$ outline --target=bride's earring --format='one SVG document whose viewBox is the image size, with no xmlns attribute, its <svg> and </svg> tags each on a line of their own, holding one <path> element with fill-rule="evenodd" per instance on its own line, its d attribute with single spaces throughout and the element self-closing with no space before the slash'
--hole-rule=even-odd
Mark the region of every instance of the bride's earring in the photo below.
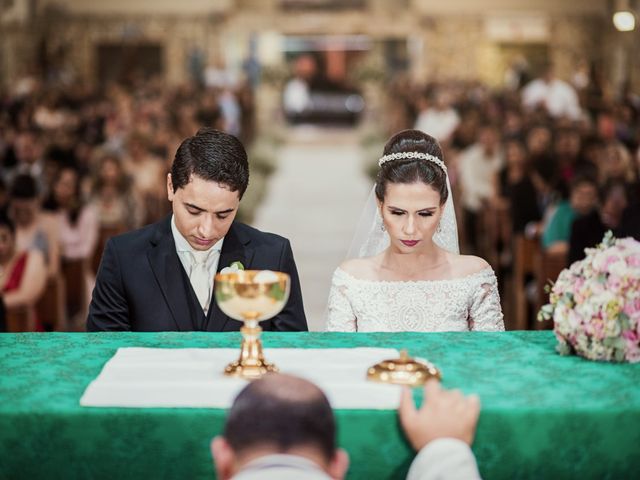
<svg viewBox="0 0 640 480">
<path fill-rule="evenodd" d="M 386 229 L 383 223 L 380 226 L 381 231 L 384 232 L 386 231 Z"/>
<path fill-rule="evenodd" d="M 441 234 L 442 232 L 441 224 L 439 222 L 436 230 L 436 231 L 437 234 Z"/>
</svg>

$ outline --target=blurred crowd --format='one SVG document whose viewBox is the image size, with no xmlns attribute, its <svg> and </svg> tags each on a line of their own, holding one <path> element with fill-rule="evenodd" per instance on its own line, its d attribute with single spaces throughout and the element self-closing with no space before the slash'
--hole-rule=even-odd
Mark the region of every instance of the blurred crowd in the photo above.
<svg viewBox="0 0 640 480">
<path fill-rule="evenodd" d="M 561 268 L 584 256 L 584 248 L 595 246 L 609 229 L 616 235 L 640 238 L 640 98 L 627 94 L 614 96 L 596 69 L 578 71 L 570 81 L 560 80 L 550 64 L 539 78 L 531 78 L 512 69 L 503 89 L 491 89 L 479 82 L 450 81 L 417 86 L 398 76 L 389 86 L 389 100 L 384 113 L 389 133 L 416 127 L 436 137 L 443 145 L 457 207 L 462 253 L 475 253 L 489 260 L 500 277 L 502 297 L 509 300 L 506 318 L 515 320 L 510 328 L 533 328 L 532 312 L 542 302 L 542 285 L 555 277 Z M 112 85 L 97 90 L 81 84 L 51 88 L 28 76 L 15 84 L 10 92 L 0 92 L 0 285 L 8 323 L 0 328 L 24 330 L 82 329 L 93 281 L 106 240 L 111 236 L 155 221 L 169 212 L 165 176 L 179 142 L 205 125 L 235 133 L 247 145 L 255 135 L 254 93 L 248 85 L 204 87 L 193 84 L 170 88 L 158 79 L 139 82 L 127 87 Z"/>
<path fill-rule="evenodd" d="M 44 85 L 34 78 L 26 77 L 15 84 L 10 92 L 0 92 L 0 291 L 7 314 L 4 328 L 11 330 L 83 330 L 94 278 L 105 242 L 110 236 L 156 221 L 170 211 L 166 193 L 166 175 L 181 140 L 194 134 L 203 125 L 234 133 L 246 143 L 254 136 L 254 106 L 252 90 L 247 86 L 211 88 L 191 85 L 169 88 L 157 79 L 127 87 L 112 85 L 96 90 L 83 84 L 53 87 Z"/>
<path fill-rule="evenodd" d="M 539 78 L 512 81 L 502 89 L 492 90 L 477 82 L 452 82 L 415 86 L 401 80 L 392 85 L 390 115 L 392 131 L 413 127 L 434 135 L 443 145 L 456 200 L 463 253 L 475 253 L 488 259 L 500 275 L 503 296 L 527 287 L 512 281 L 516 272 L 523 276 L 516 281 L 530 283 L 537 274 L 542 282 L 556 278 L 559 269 L 584 257 L 584 248 L 595 246 L 609 229 L 617 236 L 632 236 L 640 240 L 640 98 L 627 94 L 615 99 L 595 69 L 568 82 L 556 77 L 553 66 L 549 64 Z M 541 282 L 537 281 L 529 297 L 540 296 Z M 521 328 L 534 326 L 530 318 L 519 320 Z"/>
</svg>

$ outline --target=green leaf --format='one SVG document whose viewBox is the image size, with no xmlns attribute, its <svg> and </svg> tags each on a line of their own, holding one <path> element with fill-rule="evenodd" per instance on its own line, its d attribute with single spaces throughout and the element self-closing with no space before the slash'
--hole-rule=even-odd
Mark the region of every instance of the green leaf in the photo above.
<svg viewBox="0 0 640 480">
<path fill-rule="evenodd" d="M 610 230 L 605 233 L 605 234 L 602 241 L 602 245 L 606 247 L 610 247 L 610 246 L 614 245 L 616 239 L 613 235 L 612 231 Z"/>
<path fill-rule="evenodd" d="M 620 326 L 623 331 L 631 329 L 630 320 L 629 316 L 623 312 L 621 312 L 618 316 L 618 321 Z"/>
</svg>

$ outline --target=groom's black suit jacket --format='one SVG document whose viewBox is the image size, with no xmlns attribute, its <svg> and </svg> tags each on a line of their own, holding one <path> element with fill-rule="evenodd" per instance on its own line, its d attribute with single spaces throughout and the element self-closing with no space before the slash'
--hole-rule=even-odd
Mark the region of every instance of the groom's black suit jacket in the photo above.
<svg viewBox="0 0 640 480">
<path fill-rule="evenodd" d="M 226 316 L 219 308 L 213 298 L 208 317 L 203 313 L 176 251 L 170 215 L 159 222 L 113 238 L 107 242 L 98 273 L 87 320 L 87 331 L 237 331 L 243 324 Z M 278 316 L 260 323 L 264 330 L 283 331 L 307 331 L 307 327 L 298 275 L 289 241 L 277 235 L 262 232 L 243 224 L 234 222 L 225 237 L 218 265 L 219 270 L 239 260 L 247 269 L 283 271 L 291 276 L 291 292 L 287 305 Z"/>
</svg>

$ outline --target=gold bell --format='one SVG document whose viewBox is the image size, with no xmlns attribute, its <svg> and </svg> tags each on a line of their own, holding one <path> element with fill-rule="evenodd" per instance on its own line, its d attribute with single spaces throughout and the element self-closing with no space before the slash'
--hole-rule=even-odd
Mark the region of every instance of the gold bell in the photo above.
<svg viewBox="0 0 640 480">
<path fill-rule="evenodd" d="M 400 353 L 400 358 L 384 360 L 369 368 L 367 372 L 367 380 L 385 383 L 403 385 L 407 385 L 413 387 L 424 385 L 428 379 L 435 378 L 441 381 L 441 373 L 434 365 L 428 362 L 423 362 L 409 357 L 407 351 L 403 349 Z"/>
</svg>

